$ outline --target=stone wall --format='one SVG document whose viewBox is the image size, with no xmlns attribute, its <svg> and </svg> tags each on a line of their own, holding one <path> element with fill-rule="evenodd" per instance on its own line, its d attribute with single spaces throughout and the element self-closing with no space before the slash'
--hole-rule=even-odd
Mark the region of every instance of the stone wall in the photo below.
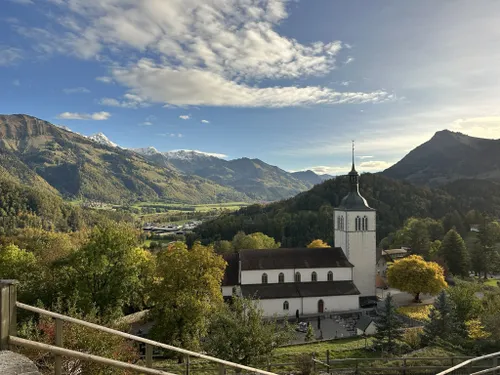
<svg viewBox="0 0 500 375">
<path fill-rule="evenodd" d="M 0 351 L 0 375 L 41 375 L 34 363 L 26 357 L 20 354 L 9 351 Z"/>
</svg>

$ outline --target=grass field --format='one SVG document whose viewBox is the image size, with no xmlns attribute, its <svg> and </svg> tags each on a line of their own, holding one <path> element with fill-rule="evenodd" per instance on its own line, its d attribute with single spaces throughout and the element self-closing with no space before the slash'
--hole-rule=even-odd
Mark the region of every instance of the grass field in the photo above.
<svg viewBox="0 0 500 375">
<path fill-rule="evenodd" d="M 178 203 L 152 202 L 141 202 L 133 205 L 133 207 L 139 208 L 144 207 L 155 207 L 167 209 L 171 209 L 173 211 L 193 210 L 195 211 L 202 212 L 209 211 L 213 209 L 221 209 L 236 210 L 247 206 L 251 204 L 244 202 L 230 202 L 210 204 L 204 204 L 194 205 Z"/>
<path fill-rule="evenodd" d="M 292 346 L 280 348 L 275 351 L 271 360 L 271 365 L 269 369 L 267 363 L 256 364 L 255 367 L 281 374 L 289 374 L 297 371 L 295 360 L 299 355 L 315 353 L 315 358 L 322 362 L 326 362 L 326 351 L 330 351 L 330 360 L 337 360 L 349 358 L 360 359 L 358 367 L 402 367 L 402 361 L 388 358 L 381 358 L 379 353 L 365 348 L 365 340 L 361 338 L 350 338 L 341 340 Z M 401 356 L 409 359 L 407 363 L 408 366 L 450 366 L 452 356 L 463 356 L 463 353 L 453 352 L 437 347 L 426 347 Z M 190 374 L 199 375 L 218 374 L 217 365 L 201 360 L 192 359 L 190 363 Z M 186 364 L 178 364 L 176 360 L 159 360 L 154 362 L 154 367 L 178 374 L 185 372 Z M 332 368 L 338 368 L 355 367 L 355 362 L 343 362 L 336 364 L 332 364 Z M 430 358 L 428 357 L 444 358 L 437 359 L 409 360 L 413 358 Z M 321 364 L 317 364 L 317 370 L 323 371 L 325 369 Z M 367 342 L 369 348 L 372 343 L 372 339 L 368 337 Z M 235 370 L 227 369 L 227 374 L 233 374 Z M 456 359 L 455 364 L 461 361 Z"/>
</svg>

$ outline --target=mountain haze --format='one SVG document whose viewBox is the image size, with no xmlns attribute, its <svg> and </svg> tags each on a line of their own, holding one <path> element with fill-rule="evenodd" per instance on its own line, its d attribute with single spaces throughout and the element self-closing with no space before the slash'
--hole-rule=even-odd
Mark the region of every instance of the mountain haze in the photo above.
<svg viewBox="0 0 500 375">
<path fill-rule="evenodd" d="M 420 185 L 439 186 L 459 179 L 477 179 L 495 181 L 500 181 L 500 140 L 486 139 L 471 137 L 461 133 L 444 130 L 438 132 L 428 141 L 414 149 L 399 162 L 382 172 L 386 176 L 397 179 L 402 179 Z"/>
</svg>

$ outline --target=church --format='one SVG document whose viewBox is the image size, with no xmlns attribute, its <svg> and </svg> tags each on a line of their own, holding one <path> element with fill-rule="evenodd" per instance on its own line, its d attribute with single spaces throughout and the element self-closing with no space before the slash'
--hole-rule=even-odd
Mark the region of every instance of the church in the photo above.
<svg viewBox="0 0 500 375">
<path fill-rule="evenodd" d="M 339 206 L 334 209 L 334 233 L 335 243 L 333 248 L 289 248 L 246 250 L 224 256 L 227 265 L 222 285 L 223 297 L 230 297 L 235 292 L 245 297 L 258 299 L 265 316 L 290 316 L 320 314 L 358 310 L 366 300 L 376 300 L 376 212 L 361 195 L 359 189 L 359 175 L 355 168 L 353 153 L 352 169 L 348 174 L 350 191 L 342 200 Z"/>
</svg>

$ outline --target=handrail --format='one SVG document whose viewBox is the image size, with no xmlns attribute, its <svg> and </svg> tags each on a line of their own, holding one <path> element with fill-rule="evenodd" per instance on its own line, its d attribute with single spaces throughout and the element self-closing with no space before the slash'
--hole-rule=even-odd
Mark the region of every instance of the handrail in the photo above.
<svg viewBox="0 0 500 375">
<path fill-rule="evenodd" d="M 71 357 L 87 361 L 90 361 L 123 369 L 136 371 L 144 374 L 159 375 L 176 375 L 165 371 L 153 369 L 115 360 L 99 356 L 63 348 L 42 343 L 24 339 L 13 336 L 9 336 L 9 342 L 14 345 L 34 349 L 48 351 L 54 354 L 64 356 Z"/>
<path fill-rule="evenodd" d="M 277 374 L 228 361 L 224 360 L 218 358 L 195 352 L 173 346 L 151 340 L 137 336 L 99 325 L 63 315 L 25 304 L 20 302 L 16 302 L 16 306 L 19 308 L 64 321 L 81 325 L 101 331 L 116 335 L 128 339 L 180 353 L 190 356 L 204 359 L 227 366 L 244 370 L 263 375 L 277 375 Z"/>
<path fill-rule="evenodd" d="M 435 375 L 444 375 L 452 373 L 455 370 L 463 367 L 473 363 L 479 361 L 500 356 L 500 352 L 494 352 L 496 353 L 492 353 L 478 357 L 473 358 L 465 361 L 444 371 L 437 374 Z"/>
</svg>

